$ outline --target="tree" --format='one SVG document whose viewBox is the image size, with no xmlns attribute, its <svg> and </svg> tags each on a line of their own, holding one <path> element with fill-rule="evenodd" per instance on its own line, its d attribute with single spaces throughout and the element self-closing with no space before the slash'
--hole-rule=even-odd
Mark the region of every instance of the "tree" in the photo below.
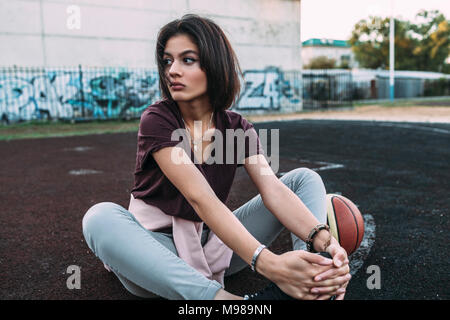
<svg viewBox="0 0 450 320">
<path fill-rule="evenodd" d="M 417 24 L 399 19 L 395 19 L 395 69 L 402 70 L 446 71 L 448 68 L 445 61 L 450 54 L 450 21 L 446 20 L 443 14 L 438 11 L 421 11 L 416 16 L 421 23 Z M 349 41 L 352 47 L 356 59 L 362 67 L 374 69 L 380 68 L 384 69 L 388 69 L 389 65 L 389 18 L 372 17 L 367 20 L 363 19 L 356 24 L 352 32 L 352 35 Z"/>
<path fill-rule="evenodd" d="M 306 65 L 305 64 L 304 69 L 329 69 L 336 68 L 336 61 L 335 59 L 331 59 L 325 56 L 317 56 L 319 57 L 312 58 L 310 62 Z"/>
<path fill-rule="evenodd" d="M 429 12 L 424 10 L 417 15 L 423 22 L 416 25 L 412 25 L 412 30 L 418 38 L 419 44 L 414 50 L 413 54 L 416 58 L 418 70 L 424 70 L 437 71 L 441 72 L 448 68 L 445 64 L 445 60 L 450 56 L 450 20 L 446 20 L 445 16 L 437 10 Z"/>
</svg>

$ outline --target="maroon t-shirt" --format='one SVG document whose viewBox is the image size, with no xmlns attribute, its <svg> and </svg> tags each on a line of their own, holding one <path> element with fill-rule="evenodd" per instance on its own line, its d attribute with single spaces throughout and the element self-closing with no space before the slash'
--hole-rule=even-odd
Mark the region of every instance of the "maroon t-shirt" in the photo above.
<svg viewBox="0 0 450 320">
<path fill-rule="evenodd" d="M 141 116 L 138 136 L 136 165 L 134 175 L 135 179 L 134 186 L 131 191 L 134 197 L 142 200 L 147 204 L 156 206 L 167 214 L 193 221 L 202 221 L 194 209 L 185 198 L 163 173 L 154 159 L 152 153 L 165 147 L 183 144 L 183 148 L 190 154 L 191 160 L 206 179 L 218 198 L 225 204 L 235 175 L 236 168 L 243 165 L 244 159 L 255 154 L 264 154 L 259 138 L 252 124 L 238 113 L 229 110 L 214 112 L 214 118 L 215 128 L 222 133 L 223 141 L 223 157 L 219 157 L 218 163 L 195 163 L 195 157 L 187 138 L 181 137 L 174 141 L 170 140 L 174 131 L 181 128 L 185 129 L 180 110 L 176 102 L 169 100 L 163 100 L 157 102 L 145 109 Z M 227 133 L 225 129 L 242 129 L 241 133 L 251 130 L 245 138 L 245 147 L 239 145 L 237 136 L 233 138 L 233 131 Z M 216 150 L 212 149 L 211 158 L 216 156 Z M 233 148 L 234 158 L 230 156 L 230 148 Z M 227 149 L 229 158 L 227 162 Z M 215 136 L 211 141 L 215 142 Z"/>
</svg>

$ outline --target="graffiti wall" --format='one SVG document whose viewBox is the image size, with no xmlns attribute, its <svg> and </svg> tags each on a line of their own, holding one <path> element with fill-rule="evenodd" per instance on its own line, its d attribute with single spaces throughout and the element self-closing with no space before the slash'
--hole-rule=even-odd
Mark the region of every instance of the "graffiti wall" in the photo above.
<svg viewBox="0 0 450 320">
<path fill-rule="evenodd" d="M 160 98 L 158 79 L 158 73 L 154 70 L 119 69 L 105 68 L 80 68 L 70 69 L 13 69 L 0 70 L 0 118 L 4 123 L 40 119 L 90 119 L 129 118 L 138 117 L 147 106 Z M 245 111 L 273 111 L 283 112 L 300 106 L 301 102 L 300 74 L 284 72 L 274 68 L 269 68 L 265 70 L 257 70 L 245 71 L 241 95 L 234 109 Z"/>
<path fill-rule="evenodd" d="M 291 111 L 292 107 L 299 108 L 301 101 L 301 74 L 298 72 L 283 72 L 275 68 L 269 68 L 264 70 L 258 70 L 244 71 L 244 81 L 241 94 L 236 106 L 237 110 L 255 110 L 276 111 Z"/>
</svg>

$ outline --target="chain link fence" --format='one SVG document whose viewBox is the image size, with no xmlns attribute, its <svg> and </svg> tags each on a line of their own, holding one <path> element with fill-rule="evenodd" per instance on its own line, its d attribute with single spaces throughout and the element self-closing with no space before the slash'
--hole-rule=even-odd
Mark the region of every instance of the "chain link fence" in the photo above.
<svg viewBox="0 0 450 320">
<path fill-rule="evenodd" d="M 80 65 L 76 67 L 52 68 L 28 68 L 24 67 L 0 68 L 0 119 L 4 124 L 32 120 L 66 120 L 73 121 L 115 119 L 137 119 L 147 106 L 160 99 L 159 78 L 157 70 L 132 68 L 106 68 L 84 67 Z M 269 67 L 263 70 L 245 70 L 242 85 L 241 95 L 232 109 L 245 114 L 289 113 L 304 110 L 319 110 L 332 108 L 351 107 L 355 100 L 381 100 L 389 98 L 389 78 L 381 72 L 372 70 L 365 73 L 360 73 L 339 69 L 321 70 L 283 71 L 275 67 Z M 395 98 L 409 98 L 439 96 L 450 96 L 450 76 L 441 78 L 424 78 L 425 73 L 413 76 L 406 76 L 399 71 L 395 79 Z"/>
</svg>

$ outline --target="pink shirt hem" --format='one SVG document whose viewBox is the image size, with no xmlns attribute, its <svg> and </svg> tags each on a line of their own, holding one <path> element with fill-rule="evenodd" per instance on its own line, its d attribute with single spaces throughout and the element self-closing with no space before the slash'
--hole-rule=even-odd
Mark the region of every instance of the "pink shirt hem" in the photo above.
<svg viewBox="0 0 450 320">
<path fill-rule="evenodd" d="M 136 199 L 131 195 L 129 210 L 140 224 L 146 229 L 152 231 L 167 227 L 172 226 L 174 243 L 179 257 L 210 280 L 216 280 L 224 289 L 224 275 L 227 268 L 229 267 L 233 251 L 229 248 L 211 231 L 210 232 L 206 243 L 203 247 L 201 244 L 201 238 L 204 222 L 196 222 L 173 216 L 168 215 L 158 208 L 148 204 L 140 199 Z M 106 264 L 105 267 L 109 272 L 110 270 Z"/>
</svg>

